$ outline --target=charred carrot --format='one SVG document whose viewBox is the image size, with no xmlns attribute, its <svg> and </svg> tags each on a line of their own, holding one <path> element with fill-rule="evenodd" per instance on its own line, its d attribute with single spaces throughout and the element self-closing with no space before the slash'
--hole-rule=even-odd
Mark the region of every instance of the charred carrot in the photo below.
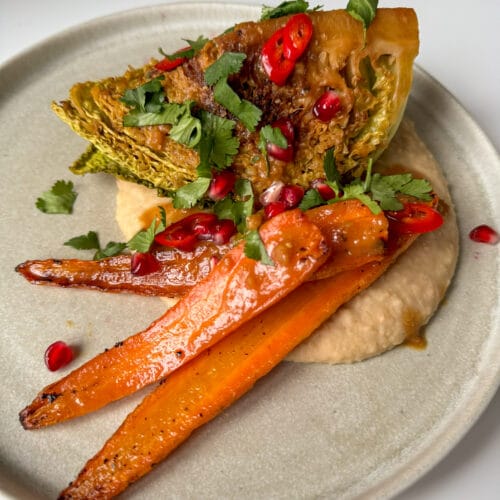
<svg viewBox="0 0 500 500">
<path fill-rule="evenodd" d="M 260 235 L 275 265 L 267 265 L 245 256 L 242 243 L 229 251 L 206 278 L 190 290 L 180 301 L 149 327 L 97 356 L 63 378 L 42 390 L 31 404 L 20 413 L 22 425 L 28 429 L 46 426 L 95 410 L 110 402 L 128 395 L 149 384 L 161 379 L 233 331 L 239 326 L 281 299 L 303 282 L 327 259 L 329 249 L 320 230 L 297 209 L 271 219 L 260 228 Z"/>
<path fill-rule="evenodd" d="M 175 249 L 158 249 L 154 253 L 161 267 L 158 271 L 142 276 L 134 276 L 131 272 L 131 255 L 120 255 L 96 261 L 65 259 L 29 260 L 17 266 L 16 270 L 33 284 L 39 284 L 93 289 L 102 291 L 179 298 L 207 275 L 211 268 L 213 261 L 221 258 L 229 249 L 229 245 L 217 245 L 208 241 L 201 241 L 193 252 L 185 252 Z M 315 208 L 306 212 L 307 217 L 318 226 L 327 240 L 332 251 L 330 257 L 324 265 L 314 273 L 311 279 L 319 279 L 335 275 L 339 272 L 357 267 L 373 259 L 374 255 L 383 256 L 383 242 L 387 237 L 387 219 L 382 215 L 374 215 L 367 207 L 356 199 L 330 205 Z"/>
<path fill-rule="evenodd" d="M 61 494 L 60 499 L 110 498 L 120 493 L 130 484 L 146 474 L 187 438 L 197 428 L 209 421 L 247 392 L 257 380 L 265 375 L 275 366 L 297 345 L 306 338 L 342 305 L 377 279 L 395 259 L 397 255 L 411 240 L 410 238 L 393 254 L 380 261 L 367 264 L 361 267 L 324 280 L 305 283 L 281 301 L 241 326 L 234 332 L 175 372 L 153 391 L 143 401 L 125 420 L 121 426 L 94 457 L 89 460 L 76 479 Z"/>
</svg>

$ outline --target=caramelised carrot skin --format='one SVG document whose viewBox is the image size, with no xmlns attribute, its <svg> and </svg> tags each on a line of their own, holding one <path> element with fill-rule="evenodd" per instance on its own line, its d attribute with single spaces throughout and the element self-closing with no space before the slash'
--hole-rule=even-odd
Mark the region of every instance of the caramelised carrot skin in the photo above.
<svg viewBox="0 0 500 500">
<path fill-rule="evenodd" d="M 196 284 L 207 276 L 214 262 L 221 258 L 230 248 L 229 244 L 217 245 L 208 241 L 202 241 L 193 252 L 188 254 L 179 250 L 166 248 L 158 249 L 153 252 L 161 266 L 159 270 L 144 276 L 134 276 L 131 272 L 131 255 L 123 254 L 98 260 L 62 259 L 30 260 L 20 264 L 16 267 L 16 271 L 33 284 L 90 289 L 116 293 L 131 293 L 149 296 L 180 297 Z"/>
<path fill-rule="evenodd" d="M 216 416 L 252 388 L 256 381 L 265 375 L 275 366 L 296 346 L 306 338 L 341 306 L 383 274 L 399 253 L 413 241 L 412 237 L 400 242 L 397 251 L 381 260 L 370 263 L 327 279 L 305 283 L 281 301 L 241 326 L 234 332 L 175 372 L 145 398 L 95 456 L 89 460 L 78 476 L 61 494 L 60 499 L 110 498 L 120 493 L 132 483 L 143 476 L 188 438 L 193 431 Z"/>
<path fill-rule="evenodd" d="M 92 289 L 109 292 L 120 292 L 179 298 L 197 283 L 206 277 L 214 261 L 219 259 L 230 249 L 229 245 L 219 246 L 207 241 L 201 242 L 191 254 L 175 249 L 159 249 L 154 252 L 161 266 L 159 271 L 143 276 L 135 276 L 130 273 L 131 255 L 121 255 L 96 261 L 79 260 L 75 259 L 60 260 L 52 259 L 27 261 L 17 266 L 16 270 L 33 284 L 39 284 Z M 383 242 L 387 237 L 387 220 L 383 214 L 375 215 L 364 205 L 355 199 L 307 210 L 306 214 L 310 221 L 319 227 L 332 250 L 330 258 L 310 279 L 320 279 L 334 275 L 345 270 L 351 269 L 373 260 L 373 256 L 378 255 L 382 259 L 384 248 Z"/>
<path fill-rule="evenodd" d="M 175 305 L 149 327 L 97 356 L 63 378 L 42 390 L 31 404 L 20 413 L 21 424 L 28 429 L 46 426 L 95 410 L 110 402 L 130 394 L 149 384 L 161 379 L 233 331 L 239 326 L 281 299 L 306 280 L 328 257 L 329 249 L 320 230 L 297 209 L 279 215 L 264 224 L 260 230 L 261 237 L 275 265 L 267 265 L 245 256 L 242 243 L 229 251 L 206 278 L 195 286 Z"/>
</svg>

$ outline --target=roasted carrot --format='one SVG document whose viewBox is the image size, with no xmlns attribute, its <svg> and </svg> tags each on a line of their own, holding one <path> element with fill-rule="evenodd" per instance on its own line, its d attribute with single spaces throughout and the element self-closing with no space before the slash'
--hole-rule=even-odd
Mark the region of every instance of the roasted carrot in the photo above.
<svg viewBox="0 0 500 500">
<path fill-rule="evenodd" d="M 267 265 L 245 256 L 242 243 L 229 251 L 206 278 L 190 290 L 180 301 L 149 327 L 97 356 L 63 378 L 42 390 L 31 404 L 21 412 L 20 418 L 24 428 L 38 428 L 93 411 L 110 402 L 128 395 L 149 384 L 161 379 L 262 311 L 280 300 L 308 278 L 327 258 L 329 249 L 320 230 L 297 209 L 281 214 L 262 225 L 259 233 L 275 265 Z"/>
<path fill-rule="evenodd" d="M 208 241 L 202 241 L 191 254 L 174 249 L 163 248 L 155 250 L 154 254 L 160 265 L 160 270 L 143 276 L 136 276 L 131 273 L 131 254 L 123 254 L 98 260 L 62 259 L 29 260 L 18 265 L 15 270 L 33 284 L 50 285 L 62 287 L 84 288 L 117 293 L 131 293 L 149 296 L 180 297 L 208 275 L 214 261 L 219 259 L 230 249 L 229 245 L 217 245 Z"/>
<path fill-rule="evenodd" d="M 132 483 L 147 473 L 173 450 L 189 437 L 194 430 L 213 418 L 247 392 L 257 380 L 265 375 L 275 366 L 297 345 L 306 338 L 342 305 L 377 279 L 395 259 L 397 255 L 414 238 L 410 238 L 396 252 L 380 261 L 371 263 L 324 280 L 305 283 L 281 301 L 241 326 L 234 332 L 175 372 L 146 397 L 140 405 L 128 416 L 120 427 L 93 458 L 89 460 L 76 479 L 61 494 L 60 499 L 110 498 L 120 493 Z"/>
<path fill-rule="evenodd" d="M 131 256 L 125 254 L 96 261 L 65 259 L 29 260 L 17 266 L 16 270 L 33 284 L 53 285 L 63 287 L 78 287 L 110 292 L 121 292 L 178 298 L 208 275 L 215 257 L 216 261 L 229 250 L 229 245 L 218 246 L 210 242 L 201 242 L 191 254 L 175 249 L 157 249 L 154 253 L 161 266 L 158 271 L 144 276 L 135 276 L 131 274 Z M 327 262 L 315 272 L 311 279 L 319 279 L 335 275 L 339 272 L 357 267 L 368 261 L 372 261 L 375 254 L 382 258 L 384 248 L 383 240 L 387 238 L 387 221 L 383 214 L 375 215 L 364 205 L 355 199 L 331 205 L 314 208 L 306 212 L 307 217 L 319 227 L 331 247 L 331 255 Z"/>
</svg>

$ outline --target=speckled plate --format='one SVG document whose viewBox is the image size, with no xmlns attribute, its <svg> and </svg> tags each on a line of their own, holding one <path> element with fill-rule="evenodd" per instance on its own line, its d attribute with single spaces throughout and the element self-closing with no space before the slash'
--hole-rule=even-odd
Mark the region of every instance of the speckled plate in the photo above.
<svg viewBox="0 0 500 500">
<path fill-rule="evenodd" d="M 125 498 L 325 498 L 388 497 L 408 486 L 444 456 L 468 430 L 494 394 L 500 379 L 499 248 L 472 244 L 466 236 L 473 225 L 499 220 L 500 161 L 490 143 L 460 105 L 419 67 L 407 113 L 449 177 L 452 192 L 461 194 L 456 199 L 462 239 L 459 266 L 447 298 L 427 329 L 428 348 L 421 352 L 402 347 L 366 362 L 348 366 L 307 365 L 283 363 L 236 404 L 200 430 L 149 475 L 126 491 Z M 61 243 L 93 228 L 105 241 L 121 238 L 114 221 L 114 181 L 106 176 L 72 177 L 66 168 L 86 147 L 49 109 L 50 100 L 63 98 L 72 83 L 121 73 L 128 64 L 140 65 L 161 46 L 167 50 L 180 48 L 183 38 L 215 35 L 237 21 L 258 17 L 258 8 L 235 5 L 182 3 L 136 10 L 93 21 L 49 39 L 0 68 L 0 115 L 1 229 L 0 374 L 3 381 L 0 435 L 0 492 L 21 498 L 54 497 L 76 474 L 139 401 L 140 394 L 91 415 L 40 431 L 24 432 L 16 416 L 40 388 L 60 376 L 47 371 L 42 360 L 45 347 L 59 337 L 79 346 L 78 363 L 144 327 L 163 311 L 160 300 L 28 286 L 14 271 L 15 264 L 30 258 L 71 257 L 78 254 Z M 79 194 L 73 215 L 48 216 L 36 210 L 34 201 L 59 178 L 72 179 Z"/>
</svg>

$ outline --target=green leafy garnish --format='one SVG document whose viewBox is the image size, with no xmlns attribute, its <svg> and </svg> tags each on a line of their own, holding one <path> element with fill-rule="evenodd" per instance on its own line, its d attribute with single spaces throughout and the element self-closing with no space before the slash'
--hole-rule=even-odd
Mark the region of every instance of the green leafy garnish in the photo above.
<svg viewBox="0 0 500 500">
<path fill-rule="evenodd" d="M 270 257 L 260 236 L 258 230 L 253 230 L 248 232 L 245 236 L 245 240 L 244 251 L 245 255 L 250 258 L 261 262 L 266 265 L 274 266 L 274 262 Z"/>
<path fill-rule="evenodd" d="M 373 159 L 369 159 L 367 169 L 364 180 L 358 178 L 347 184 L 343 184 L 339 173 L 336 167 L 332 148 L 326 152 L 324 160 L 324 168 L 327 184 L 337 193 L 342 192 L 342 194 L 326 202 L 317 190 L 309 189 L 305 194 L 299 208 L 306 210 L 327 203 L 334 203 L 351 199 L 357 199 L 366 205 L 375 215 L 384 210 L 400 210 L 404 207 L 397 197 L 402 195 L 411 196 L 424 201 L 431 201 L 432 186 L 427 180 L 414 178 L 410 173 L 390 175 L 383 175 L 379 173 L 372 174 Z"/>
<path fill-rule="evenodd" d="M 264 5 L 261 11 L 261 16 L 260 20 L 263 20 L 285 16 L 293 14 L 302 13 L 307 11 L 309 7 L 309 3 L 304 0 L 290 0 L 280 3 L 277 7 L 272 7 Z"/>
<path fill-rule="evenodd" d="M 74 237 L 64 243 L 64 245 L 80 250 L 96 250 L 92 260 L 98 260 L 116 255 L 122 252 L 127 247 L 127 243 L 122 243 L 110 241 L 103 249 L 101 247 L 97 233 L 94 231 L 89 231 L 86 235 L 82 235 Z"/>
<path fill-rule="evenodd" d="M 181 144 L 191 148 L 197 145 L 201 137 L 201 124 L 199 119 L 193 116 L 191 112 L 194 102 L 189 100 L 182 104 L 165 102 L 165 94 L 161 83 L 162 75 L 134 89 L 128 89 L 120 100 L 125 104 L 133 109 L 123 117 L 123 123 L 124 127 L 140 127 L 154 125 L 172 125 L 170 132 L 170 137 Z"/>
<path fill-rule="evenodd" d="M 197 179 L 181 187 L 174 193 L 173 202 L 174 208 L 190 208 L 194 206 L 202 199 L 208 188 L 211 180 L 210 177 L 198 177 Z"/>
<path fill-rule="evenodd" d="M 225 79 L 232 74 L 237 74 L 241 69 L 243 63 L 246 58 L 246 54 L 233 52 L 225 52 L 222 56 L 206 69 L 204 74 L 206 85 L 214 85 L 222 79 Z"/>
<path fill-rule="evenodd" d="M 42 193 L 41 197 L 37 198 L 36 203 L 36 207 L 42 212 L 50 214 L 71 214 L 72 212 L 74 203 L 77 197 L 77 193 L 73 190 L 74 186 L 71 181 L 58 180 L 53 185 L 51 189 Z"/>
<path fill-rule="evenodd" d="M 276 127 L 272 127 L 271 125 L 266 125 L 260 129 L 259 134 L 260 138 L 258 146 L 261 151 L 264 155 L 268 153 L 266 149 L 267 144 L 274 144 L 279 147 L 284 149 L 288 147 L 288 142 L 286 138 L 283 134 L 280 128 Z"/>
<path fill-rule="evenodd" d="M 233 158 L 238 152 L 239 144 L 239 139 L 233 135 L 234 128 L 236 124 L 233 120 L 226 119 L 205 111 L 202 111 L 200 116 L 202 128 L 202 132 L 200 141 L 196 148 L 200 156 L 200 163 L 198 167 L 198 173 L 205 172 L 205 176 L 210 176 L 211 167 L 221 171 L 232 164 Z"/>
<path fill-rule="evenodd" d="M 148 252 L 151 246 L 154 241 L 154 237 L 165 229 L 166 225 L 166 216 L 165 211 L 163 207 L 159 207 L 160 213 L 161 214 L 160 221 L 158 224 L 155 218 L 152 221 L 149 227 L 145 230 L 141 230 L 137 233 L 128 241 L 127 245 L 129 249 L 142 253 Z"/>
<path fill-rule="evenodd" d="M 316 189 L 308 189 L 305 193 L 298 207 L 303 211 L 325 204 L 326 202 L 321 195 Z"/>
<path fill-rule="evenodd" d="M 365 31 L 371 23 L 375 17 L 378 4 L 378 0 L 349 0 L 348 4 L 346 8 L 347 12 L 354 18 L 362 23 Z"/>
<path fill-rule="evenodd" d="M 246 230 L 246 218 L 252 214 L 254 205 L 254 197 L 251 182 L 245 179 L 238 179 L 233 189 L 234 193 L 234 197 L 228 196 L 214 204 L 214 213 L 221 219 L 232 219 L 236 225 L 239 232 L 243 234 Z"/>
<path fill-rule="evenodd" d="M 189 59 L 195 56 L 204 46 L 208 41 L 208 39 L 201 35 L 195 40 L 183 39 L 189 46 L 188 48 L 180 50 L 172 54 L 167 54 L 160 48 L 158 49 L 161 54 L 168 59 L 172 61 L 181 57 Z"/>
<path fill-rule="evenodd" d="M 254 131 L 262 115 L 262 111 L 248 100 L 241 99 L 235 91 L 228 85 L 227 79 L 231 74 L 235 74 L 239 72 L 246 57 L 243 53 L 226 52 L 205 71 L 205 80 L 208 85 L 214 86 L 214 100 L 223 106 L 242 122 L 248 130 Z"/>
</svg>

